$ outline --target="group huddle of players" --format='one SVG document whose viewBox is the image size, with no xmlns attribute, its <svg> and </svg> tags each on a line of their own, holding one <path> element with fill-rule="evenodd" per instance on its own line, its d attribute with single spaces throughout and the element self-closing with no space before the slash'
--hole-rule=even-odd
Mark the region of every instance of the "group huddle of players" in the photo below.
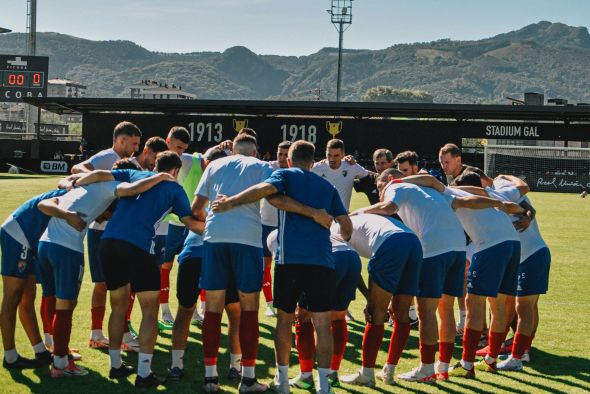
<svg viewBox="0 0 590 394">
<path fill-rule="evenodd" d="M 93 287 L 90 347 L 108 348 L 111 380 L 137 373 L 135 387 L 145 388 L 184 378 L 183 358 L 192 321 L 200 321 L 205 392 L 216 392 L 221 388 L 217 369 L 223 310 L 227 311 L 230 361 L 228 380 L 239 380 L 239 393 L 272 391 L 287 394 L 292 386 L 328 394 L 342 384 L 376 386 L 375 365 L 388 320 L 393 326 L 386 363 L 378 374 L 386 385 L 400 380 L 430 383 L 455 378 L 474 378 L 476 372 L 522 371 L 538 325 L 538 298 L 547 291 L 551 255 L 540 234 L 524 180 L 505 174 L 492 179 L 477 168 L 462 165 L 460 148 L 450 143 L 441 148 L 438 156 L 449 187 L 417 166 L 417 155 L 409 150 L 394 157 L 388 149 L 377 149 L 373 156 L 376 173 L 367 170 L 345 155 L 344 142 L 334 138 L 327 143 L 325 160 L 315 162 L 315 145 L 302 140 L 280 143 L 276 162 L 259 161 L 256 132 L 243 128 L 233 141 L 227 141 L 203 153 L 185 154 L 191 139 L 185 127 L 172 127 L 166 138 L 150 137 L 137 157 L 142 131 L 130 122 L 122 122 L 114 128 L 113 145 L 76 166 L 58 188 L 29 199 L 8 217 L 1 229 L 3 296 L 0 317 L 4 350 L 3 366 L 12 370 L 51 365 L 51 377 L 85 376 L 89 372 L 76 364 L 79 354 L 69 347 L 72 319 L 84 273 L 84 240 L 85 236 Z M 361 369 L 344 376 L 339 371 L 348 339 L 347 312 L 358 288 L 366 300 Z M 262 289 L 267 303 L 266 315 L 276 317 L 274 344 L 277 374 L 269 385 L 258 381 L 255 374 L 259 337 L 259 296 Z M 412 371 L 394 374 L 410 333 L 411 319 L 408 311 L 415 306 L 418 312 L 420 364 Z M 171 365 L 166 378 L 155 375 L 150 368 L 159 329 L 172 329 Z M 36 354 L 34 360 L 19 355 L 15 347 L 16 312 Z M 168 305 L 170 267 L 178 254 L 176 292 L 179 308 L 174 318 Z M 289 380 L 288 372 L 294 321 L 300 374 Z M 365 192 L 372 205 L 349 212 L 352 189 Z M 36 281 L 42 284 L 41 317 L 45 339 L 40 336 L 34 305 Z M 137 334 L 129 322 L 133 299 L 137 298 L 143 316 Z M 456 334 L 463 334 L 462 360 L 450 368 Z M 124 364 L 120 351 L 138 352 L 137 368 Z M 108 322 L 108 339 L 102 332 L 108 291 L 111 310 Z M 367 259 L 368 283 L 364 283 L 360 256 Z M 454 309 L 455 299 L 459 299 L 460 319 L 456 325 Z M 511 344 L 505 340 L 511 326 L 514 332 Z M 317 381 L 313 377 L 314 360 L 317 365 Z M 201 294 L 201 312 L 195 308 Z"/>
</svg>

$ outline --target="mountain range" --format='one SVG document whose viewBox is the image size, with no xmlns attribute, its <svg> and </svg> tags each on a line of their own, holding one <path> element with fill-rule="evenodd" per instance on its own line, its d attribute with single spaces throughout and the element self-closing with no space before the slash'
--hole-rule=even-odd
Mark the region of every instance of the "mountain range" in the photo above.
<svg viewBox="0 0 590 394">
<path fill-rule="evenodd" d="M 560 97 L 573 102 L 590 102 L 590 35 L 586 27 L 577 27 L 543 21 L 518 30 L 475 41 L 459 41 L 447 39 L 409 44 L 399 44 L 380 50 L 344 49 L 342 91 L 343 101 L 357 101 L 368 88 L 382 85 L 402 89 L 420 90 L 431 94 L 437 103 L 506 103 L 506 96 L 521 98 L 525 91 L 544 93 L 546 98 Z M 259 55 L 244 47 L 231 47 L 222 52 L 166 53 L 150 51 L 130 41 L 93 41 L 57 33 L 37 33 L 37 54 L 50 57 L 49 76 L 70 79 L 87 85 L 87 97 L 130 97 L 126 87 L 141 80 L 148 79 L 178 85 L 202 99 L 232 99 L 333 100 L 335 96 L 338 52 L 336 48 L 324 48 L 308 56 Z M 23 54 L 26 41 L 25 33 L 0 34 L 0 54 Z"/>
</svg>

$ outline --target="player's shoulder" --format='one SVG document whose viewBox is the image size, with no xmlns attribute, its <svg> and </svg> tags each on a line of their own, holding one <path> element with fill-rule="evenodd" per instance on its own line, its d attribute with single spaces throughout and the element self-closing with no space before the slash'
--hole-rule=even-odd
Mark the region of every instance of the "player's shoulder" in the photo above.
<svg viewBox="0 0 590 394">
<path fill-rule="evenodd" d="M 94 154 L 91 158 L 96 158 L 108 156 L 115 156 L 119 157 L 117 153 L 111 148 L 106 148 L 108 149 L 104 149 Z"/>
</svg>

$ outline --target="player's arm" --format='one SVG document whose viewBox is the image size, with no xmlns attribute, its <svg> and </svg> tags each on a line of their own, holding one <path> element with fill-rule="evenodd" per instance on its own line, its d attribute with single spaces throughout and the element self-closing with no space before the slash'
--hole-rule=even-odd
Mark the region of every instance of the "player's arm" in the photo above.
<svg viewBox="0 0 590 394">
<path fill-rule="evenodd" d="M 261 182 L 261 183 L 254 185 L 247 189 L 233 196 L 218 195 L 217 199 L 211 203 L 211 207 L 214 212 L 224 212 L 232 209 L 238 206 L 255 202 L 270 195 L 277 193 L 278 189 L 272 184 L 265 182 Z"/>
<path fill-rule="evenodd" d="M 351 213 L 350 215 L 363 214 L 363 213 L 370 214 L 374 214 L 390 216 L 397 213 L 398 209 L 397 205 L 391 201 L 383 201 L 385 202 L 380 202 L 364 208 L 359 209 Z"/>
<path fill-rule="evenodd" d="M 192 216 L 185 216 L 181 218 L 180 217 L 181 222 L 191 231 L 192 231 L 198 234 L 202 234 L 204 230 L 205 226 L 205 222 L 204 221 L 198 220 Z"/>
<path fill-rule="evenodd" d="M 462 196 L 453 198 L 452 205 L 453 209 L 461 208 L 476 209 L 497 208 L 508 214 L 520 215 L 525 213 L 525 210 L 517 204 L 512 202 L 502 201 L 487 197 L 472 195 L 474 196 Z"/>
<path fill-rule="evenodd" d="M 484 189 L 479 187 L 473 186 L 453 186 L 453 188 L 459 189 L 467 192 L 471 194 L 487 197 L 489 197 L 489 196 L 488 192 Z"/>
<path fill-rule="evenodd" d="M 98 182 L 112 181 L 114 178 L 110 171 L 106 170 L 95 170 L 90 172 L 82 172 L 71 175 L 69 177 L 62 179 L 58 185 L 58 188 L 63 189 L 67 189 L 69 190 L 77 186 L 82 186 Z"/>
<path fill-rule="evenodd" d="M 402 178 L 404 183 L 409 183 L 414 184 L 420 186 L 432 188 L 442 193 L 445 189 L 445 185 L 433 176 L 424 174 L 425 175 L 415 175 Z"/>
<path fill-rule="evenodd" d="M 72 174 L 85 173 L 90 172 L 94 170 L 94 166 L 91 163 L 87 162 L 83 162 L 75 165 L 71 168 L 71 172 Z"/>
<path fill-rule="evenodd" d="M 336 222 L 338 222 L 340 230 L 340 235 L 345 241 L 349 241 L 351 237 L 353 229 L 353 226 L 349 216 L 347 215 L 340 215 L 335 217 Z"/>
<path fill-rule="evenodd" d="M 159 183 L 163 181 L 170 181 L 175 182 L 175 179 L 169 173 L 161 172 L 146 178 L 137 181 L 132 183 L 124 182 L 118 184 L 116 189 L 116 193 L 117 197 L 126 197 L 135 196 L 139 194 L 143 193 L 150 189 Z"/>
<path fill-rule="evenodd" d="M 51 198 L 40 201 L 37 206 L 39 210 L 43 213 L 48 216 L 59 218 L 64 220 L 71 226 L 78 231 L 82 231 L 86 226 L 87 224 L 84 220 L 85 214 L 78 212 L 70 211 L 59 206 L 59 198 Z"/>
<path fill-rule="evenodd" d="M 206 207 L 209 201 L 207 197 L 197 194 L 192 204 L 191 211 L 192 209 L 192 215 L 199 220 L 205 222 L 207 216 Z"/>
<path fill-rule="evenodd" d="M 317 223 L 326 228 L 330 228 L 334 218 L 323 209 L 317 209 L 301 203 L 288 196 L 277 193 L 272 195 L 271 195 L 266 198 L 270 204 L 279 209 L 284 211 L 293 213 L 313 219 Z"/>
<path fill-rule="evenodd" d="M 534 219 L 536 215 L 536 209 L 526 200 L 522 200 L 519 204 L 526 212 L 525 214 L 520 216 L 513 224 L 516 230 L 520 232 L 525 231 L 529 227 L 531 223 Z"/>
<path fill-rule="evenodd" d="M 502 174 L 497 176 L 497 178 L 506 180 L 512 183 L 519 191 L 521 196 L 523 196 L 529 192 L 530 188 L 526 182 L 520 178 L 515 176 Z"/>
</svg>

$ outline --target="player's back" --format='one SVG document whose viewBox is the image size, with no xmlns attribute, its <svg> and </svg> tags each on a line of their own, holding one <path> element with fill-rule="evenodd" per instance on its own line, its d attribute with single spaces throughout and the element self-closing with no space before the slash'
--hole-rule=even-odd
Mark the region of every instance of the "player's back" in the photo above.
<svg viewBox="0 0 590 394">
<path fill-rule="evenodd" d="M 409 233 L 413 234 L 412 230 L 399 221 L 388 217 L 372 214 L 358 214 L 350 217 L 353 226 L 353 230 L 351 238 L 349 242 L 358 251 L 361 256 L 368 258 L 377 251 L 385 239 L 394 234 L 401 233 Z"/>
</svg>

